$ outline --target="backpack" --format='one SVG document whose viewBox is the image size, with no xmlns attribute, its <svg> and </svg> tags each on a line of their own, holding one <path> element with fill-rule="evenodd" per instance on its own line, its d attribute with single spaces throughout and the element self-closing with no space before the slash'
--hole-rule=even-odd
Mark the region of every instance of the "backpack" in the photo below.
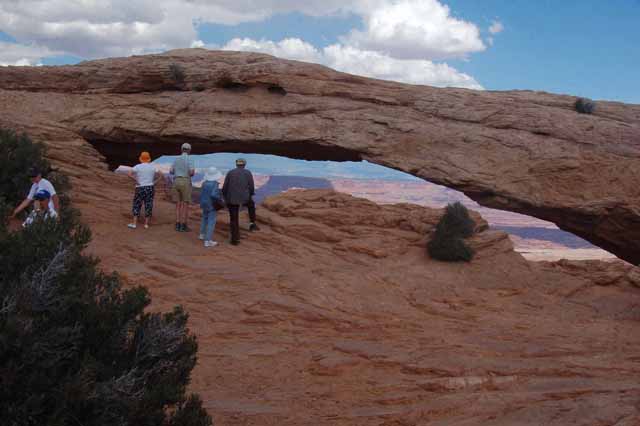
<svg viewBox="0 0 640 426">
<path fill-rule="evenodd" d="M 217 211 L 224 209 L 226 205 L 222 192 L 218 186 L 215 191 L 211 193 L 212 205 L 213 203 L 213 208 Z"/>
</svg>

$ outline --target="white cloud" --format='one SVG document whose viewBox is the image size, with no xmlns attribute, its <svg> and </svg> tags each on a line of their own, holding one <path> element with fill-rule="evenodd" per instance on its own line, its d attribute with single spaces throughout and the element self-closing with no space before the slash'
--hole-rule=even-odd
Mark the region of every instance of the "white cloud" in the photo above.
<svg viewBox="0 0 640 426">
<path fill-rule="evenodd" d="M 369 77 L 415 84 L 422 84 L 443 87 L 461 87 L 475 89 L 482 89 L 481 85 L 469 75 L 460 72 L 446 64 L 435 63 L 428 60 L 406 59 L 396 59 L 382 53 L 371 51 L 363 51 L 356 47 L 337 44 L 329 46 L 323 49 L 319 49 L 299 39 L 286 39 L 279 42 L 264 40 L 258 41 L 246 38 L 232 40 L 221 49 L 225 50 L 248 51 L 265 53 L 289 59 L 319 63 L 340 71 Z"/>
<path fill-rule="evenodd" d="M 237 38 L 228 42 L 221 50 L 249 51 L 265 53 L 288 59 L 319 63 L 323 63 L 323 56 L 321 52 L 312 45 L 297 38 L 288 38 L 278 42 L 264 40 L 258 41 L 247 38 Z"/>
<path fill-rule="evenodd" d="M 0 5 L 0 28 L 18 40 L 32 42 L 81 57 L 92 58 L 111 56 L 122 56 L 189 46 L 197 37 L 197 24 L 205 22 L 232 25 L 244 22 L 260 21 L 274 14 L 295 11 L 316 15 L 330 15 L 347 9 L 342 6 L 350 3 L 336 0 L 310 1 L 301 2 L 290 0 L 192 0 L 32 0 L 8 1 L 1 0 Z"/>
<path fill-rule="evenodd" d="M 201 47 L 206 44 L 198 38 L 198 24 L 211 23 L 232 25 L 244 22 L 260 21 L 279 13 L 296 12 L 317 16 L 355 14 L 362 18 L 363 27 L 345 34 L 340 43 L 321 50 L 295 37 L 277 42 L 235 38 L 226 45 L 227 49 L 260 51 L 287 58 L 320 63 L 348 72 L 375 77 L 422 84 L 451 85 L 479 88 L 479 84 L 471 77 L 447 65 L 433 61 L 448 58 L 462 58 L 485 49 L 478 27 L 474 24 L 452 16 L 450 9 L 439 0 L 144 0 L 0 0 L 0 29 L 18 40 L 23 51 L 31 50 L 29 55 L 18 56 L 2 53 L 0 60 L 4 63 L 36 63 L 49 52 L 65 53 L 85 58 L 95 58 L 147 53 L 185 47 Z M 502 30 L 501 24 L 496 20 L 489 31 Z"/>
<path fill-rule="evenodd" d="M 405 59 L 433 59 L 463 56 L 485 49 L 476 25 L 451 16 L 449 8 L 436 0 L 164 0 L 21 0 L 0 2 L 0 28 L 20 41 L 26 41 L 85 58 L 128 55 L 188 46 L 197 38 L 197 25 L 204 22 L 232 25 L 244 22 L 259 21 L 278 13 L 297 12 L 319 16 L 354 13 L 362 17 L 365 27 L 362 31 L 355 30 L 346 36 L 348 44 L 367 50 L 380 51 L 390 56 Z"/>
<path fill-rule="evenodd" d="M 33 45 L 25 45 L 16 43 L 4 42 L 0 42 L 0 66 L 14 65 L 19 66 L 28 66 L 39 65 L 44 57 L 54 55 L 57 53 L 48 49 L 49 48 Z"/>
<path fill-rule="evenodd" d="M 461 87 L 481 90 L 482 86 L 474 79 L 468 75 L 460 72 L 446 64 L 419 59 L 397 59 L 381 53 L 372 51 L 364 51 L 352 46 L 332 45 L 323 50 L 327 66 L 345 72 L 369 77 L 415 84 L 421 84 L 442 87 Z"/>
<path fill-rule="evenodd" d="M 477 26 L 471 23 L 451 17 L 449 8 L 436 0 L 396 0 L 378 2 L 377 6 L 364 14 L 365 27 L 364 31 L 354 30 L 344 39 L 344 43 L 366 50 L 379 51 L 397 58 L 406 59 L 439 59 L 459 57 L 465 57 L 470 53 L 482 51 L 486 48 L 480 37 L 480 32 Z"/>
<path fill-rule="evenodd" d="M 489 28 L 489 32 L 492 34 L 497 34 L 503 31 L 504 29 L 504 25 L 499 21 L 493 21 L 491 26 Z"/>
</svg>

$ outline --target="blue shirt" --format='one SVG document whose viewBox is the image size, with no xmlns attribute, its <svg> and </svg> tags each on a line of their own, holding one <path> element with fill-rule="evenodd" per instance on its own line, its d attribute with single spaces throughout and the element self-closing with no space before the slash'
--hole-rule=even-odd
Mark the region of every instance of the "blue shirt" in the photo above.
<svg viewBox="0 0 640 426">
<path fill-rule="evenodd" d="M 204 181 L 201 188 L 200 199 L 200 205 L 203 210 L 208 211 L 213 209 L 213 202 L 212 195 L 214 195 L 218 192 L 219 184 L 217 181 Z"/>
</svg>

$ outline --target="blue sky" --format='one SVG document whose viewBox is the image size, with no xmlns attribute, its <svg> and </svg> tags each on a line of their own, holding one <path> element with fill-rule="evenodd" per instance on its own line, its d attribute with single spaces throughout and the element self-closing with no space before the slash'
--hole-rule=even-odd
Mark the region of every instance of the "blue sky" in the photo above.
<svg viewBox="0 0 640 426">
<path fill-rule="evenodd" d="M 640 0 L 560 0 L 512 1 L 494 0 L 471 1 L 467 0 L 452 0 L 447 3 L 463 17 L 476 22 L 499 19 L 506 28 L 495 41 L 494 45 L 481 54 L 474 55 L 471 60 L 451 63 L 459 69 L 476 77 L 487 89 L 502 90 L 525 88 L 635 103 L 640 103 Z"/>
<path fill-rule="evenodd" d="M 280 40 L 286 38 L 298 37 L 318 47 L 324 47 L 339 41 L 339 37 L 347 33 L 353 28 L 360 28 L 362 24 L 362 19 L 356 15 L 350 14 L 343 16 L 321 17 L 308 16 L 298 12 L 292 12 L 271 17 L 262 22 L 252 23 L 245 23 L 236 25 L 202 24 L 197 26 L 199 39 L 207 43 L 223 45 L 234 38 L 242 38 L 246 37 L 254 39 Z"/>
<path fill-rule="evenodd" d="M 290 0 L 211 0 L 207 6 L 196 6 L 183 0 L 113 0 L 108 7 L 79 9 L 74 0 L 56 0 L 56 11 L 47 9 L 35 0 L 24 0 L 19 3 L 0 3 L 0 64 L 66 64 L 99 57 L 144 53 L 189 46 L 260 51 L 290 58 L 318 62 L 347 72 L 413 83 L 476 88 L 491 90 L 531 89 L 640 104 L 640 46 L 640 0 L 536 0 L 379 0 L 369 3 L 365 0 L 332 0 L 299 2 Z"/>
<path fill-rule="evenodd" d="M 281 156 L 258 154 L 218 153 L 194 156 L 196 169 L 204 169 L 213 165 L 224 173 L 235 167 L 235 160 L 240 157 L 244 158 L 252 172 L 265 175 L 298 176 L 332 179 L 374 179 L 399 181 L 403 180 L 414 181 L 422 180 L 408 174 L 392 169 L 365 161 L 359 162 L 310 161 L 296 160 Z M 163 164 L 173 163 L 175 156 L 163 156 L 154 161 L 154 163 Z"/>
</svg>

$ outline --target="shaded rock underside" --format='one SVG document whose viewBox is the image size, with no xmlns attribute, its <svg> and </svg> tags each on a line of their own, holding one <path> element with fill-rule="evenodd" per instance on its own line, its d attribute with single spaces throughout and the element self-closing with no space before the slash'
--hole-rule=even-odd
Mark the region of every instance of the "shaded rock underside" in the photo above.
<svg viewBox="0 0 640 426">
<path fill-rule="evenodd" d="M 574 97 L 532 92 L 483 92 L 459 89 L 440 89 L 380 81 L 339 73 L 320 66 L 277 59 L 267 55 L 192 49 L 147 56 L 95 61 L 66 67 L 0 68 L 0 126 L 25 131 L 49 145 L 51 159 L 79 180 L 94 179 L 109 165 L 132 164 L 142 149 L 149 149 L 154 156 L 175 152 L 182 141 L 192 142 L 196 153 L 231 151 L 279 154 L 295 158 L 322 160 L 369 160 L 461 191 L 484 206 L 514 211 L 549 220 L 632 263 L 640 263 L 640 163 L 640 106 L 598 101 L 594 115 L 577 114 L 573 107 Z M 185 79 L 177 82 L 169 70 L 172 63 L 183 68 Z"/>
</svg>

